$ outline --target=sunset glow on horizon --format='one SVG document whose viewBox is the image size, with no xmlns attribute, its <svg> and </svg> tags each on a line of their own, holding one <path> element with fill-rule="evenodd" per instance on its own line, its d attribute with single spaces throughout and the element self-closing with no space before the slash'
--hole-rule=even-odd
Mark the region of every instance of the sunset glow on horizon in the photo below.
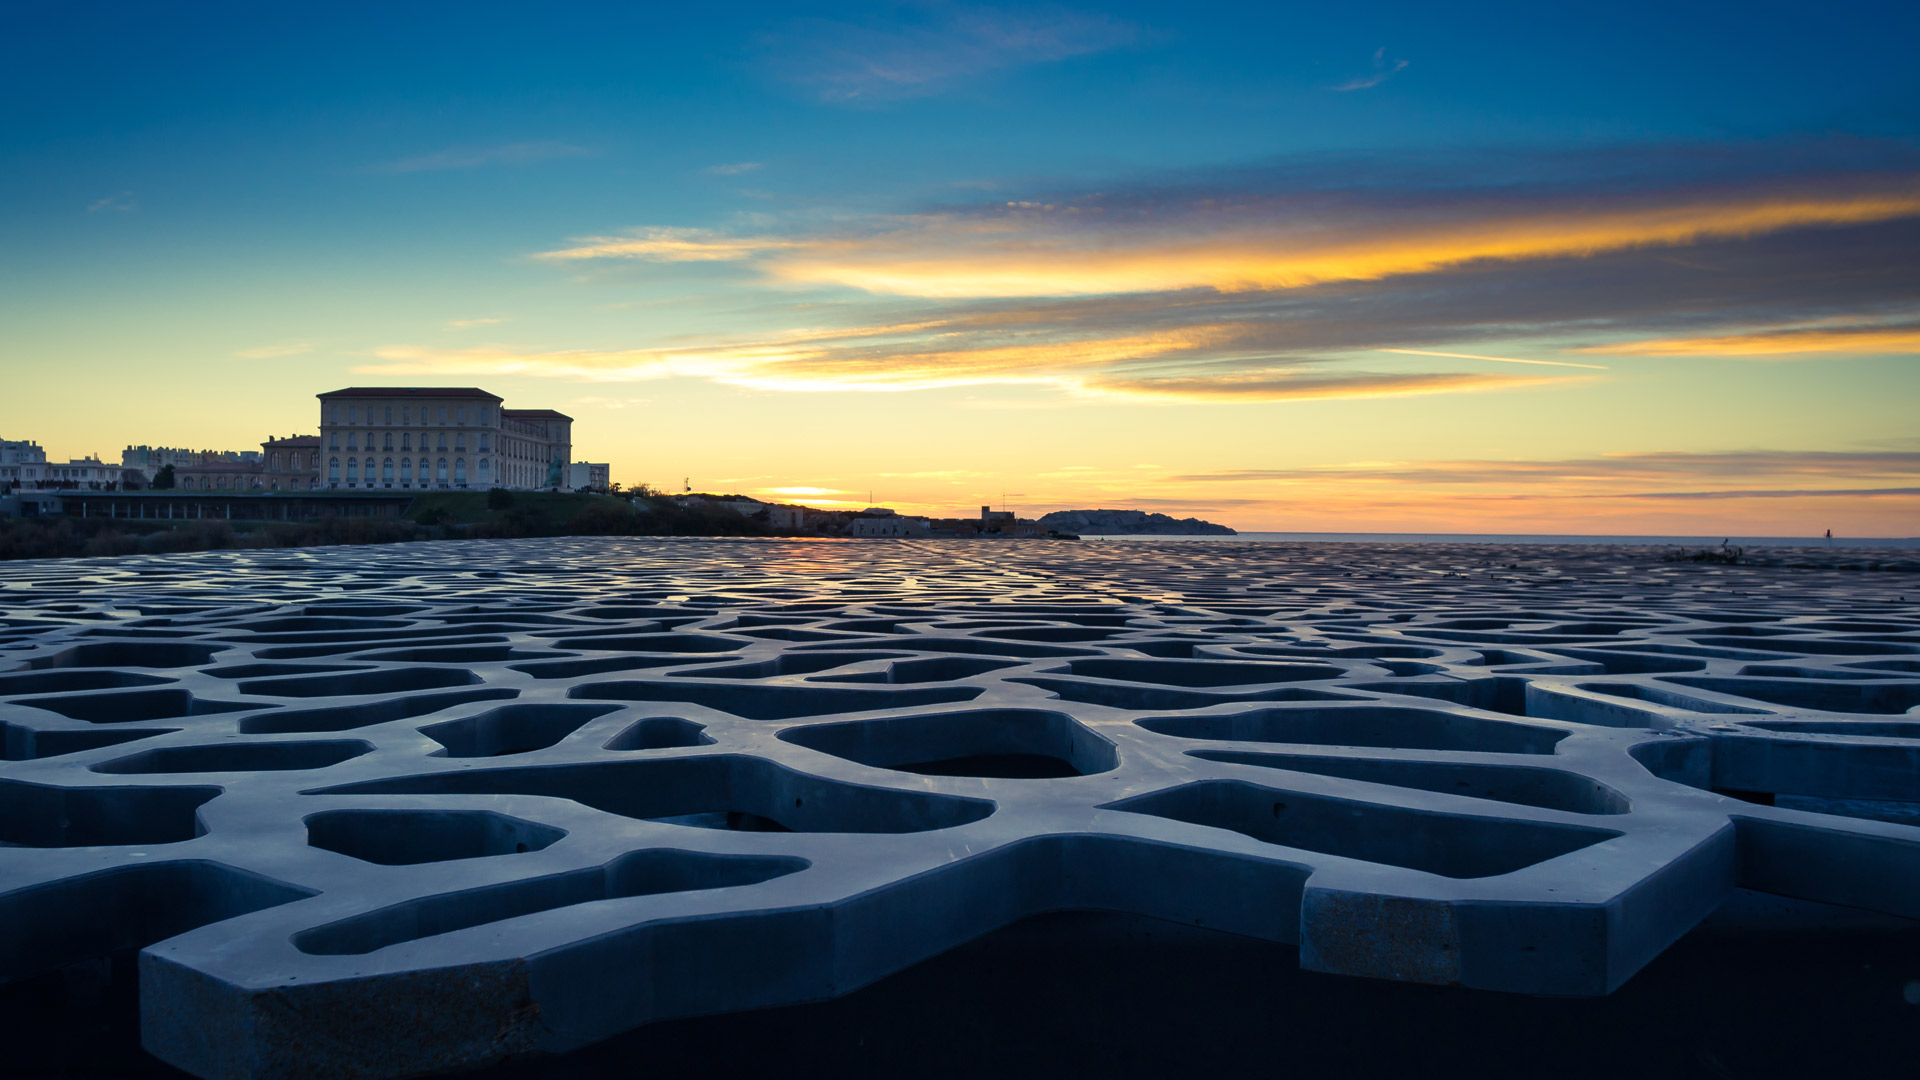
<svg viewBox="0 0 1920 1080">
<path fill-rule="evenodd" d="M 1657 40 L 1631 9 L 1456 18 L 1436 10 L 1203 12 L 1157 4 L 1024 8 L 918 3 L 844 6 L 812 18 L 772 4 L 712 13 L 589 6 L 540 15 L 512 5 L 319 18 L 299 5 L 106 12 L 62 4 L 0 14 L 7 120 L 0 139 L 0 439 L 37 439 L 59 461 L 140 444 L 236 449 L 316 428 L 316 394 L 348 385 L 469 386 L 572 416 L 577 458 L 613 462 L 613 480 L 842 508 L 878 504 L 921 515 L 1132 507 L 1264 531 L 1920 536 L 1920 73 L 1904 54 L 1920 19 L 1900 5 L 1865 6 L 1873 36 L 1759 10 L 1732 26 L 1722 12 L 1663 9 Z"/>
</svg>

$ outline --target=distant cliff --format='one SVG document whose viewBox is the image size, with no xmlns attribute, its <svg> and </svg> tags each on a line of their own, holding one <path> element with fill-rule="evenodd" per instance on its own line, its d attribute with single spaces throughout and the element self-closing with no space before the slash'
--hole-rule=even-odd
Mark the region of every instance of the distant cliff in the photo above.
<svg viewBox="0 0 1920 1080">
<path fill-rule="evenodd" d="M 1176 519 L 1163 514 L 1131 510 L 1086 510 L 1058 511 L 1040 517 L 1039 523 L 1055 531 L 1087 535 L 1115 535 L 1132 534 L 1155 535 L 1236 535 L 1236 531 L 1229 527 L 1193 518 Z"/>
</svg>

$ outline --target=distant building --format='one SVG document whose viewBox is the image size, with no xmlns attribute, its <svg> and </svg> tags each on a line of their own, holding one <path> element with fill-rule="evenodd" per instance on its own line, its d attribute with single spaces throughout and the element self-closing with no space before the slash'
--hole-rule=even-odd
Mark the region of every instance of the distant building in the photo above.
<svg viewBox="0 0 1920 1080">
<path fill-rule="evenodd" d="M 297 435 L 284 438 L 270 438 L 262 443 L 262 486 L 268 490 L 312 490 L 320 487 L 321 465 L 321 438 L 316 435 Z"/>
<path fill-rule="evenodd" d="M 96 457 L 70 460 L 64 463 L 49 463 L 44 467 L 46 485 L 62 489 L 99 490 L 115 490 L 125 482 L 129 471 L 117 464 L 109 464 Z"/>
<path fill-rule="evenodd" d="M 320 487 L 356 490 L 434 490 L 502 487 L 523 490 L 567 488 L 571 461 L 571 418 L 551 410 L 503 409 L 501 397 L 474 387 L 351 387 L 320 394 Z"/>
<path fill-rule="evenodd" d="M 871 508 L 853 516 L 847 525 L 847 535 L 857 537 L 917 537 L 930 535 L 930 525 L 927 519 L 901 516 L 886 508 Z"/>
<path fill-rule="evenodd" d="M 143 444 L 136 446 L 130 445 L 122 451 L 121 463 L 124 468 L 139 470 L 150 481 L 164 466 L 173 465 L 176 470 L 201 463 L 205 452 L 180 448 L 154 447 Z"/>
<path fill-rule="evenodd" d="M 27 440 L 0 440 L 0 488 L 16 489 L 25 488 L 37 488 L 46 478 L 45 474 L 46 456 L 44 451 L 37 443 Z"/>
<path fill-rule="evenodd" d="M 604 463 L 573 462 L 568 469 L 568 477 L 566 486 L 572 490 L 604 493 L 610 490 L 610 464 Z"/>
</svg>

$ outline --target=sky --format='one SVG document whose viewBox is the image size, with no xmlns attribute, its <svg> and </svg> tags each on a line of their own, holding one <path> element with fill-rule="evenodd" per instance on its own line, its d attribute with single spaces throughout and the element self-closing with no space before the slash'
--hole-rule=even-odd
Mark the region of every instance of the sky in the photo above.
<svg viewBox="0 0 1920 1080">
<path fill-rule="evenodd" d="M 318 427 L 316 394 L 348 385 L 472 386 L 575 417 L 575 458 L 610 462 L 615 481 L 843 507 L 971 517 L 984 503 L 1032 516 L 1062 508 L 1128 508 L 1207 518 L 1246 530 L 1893 536 L 1920 535 L 1920 69 L 1914 4 L 907 4 L 91 3 L 0 0 L 0 438 L 37 440 L 60 461 L 141 444 L 236 450 Z"/>
</svg>

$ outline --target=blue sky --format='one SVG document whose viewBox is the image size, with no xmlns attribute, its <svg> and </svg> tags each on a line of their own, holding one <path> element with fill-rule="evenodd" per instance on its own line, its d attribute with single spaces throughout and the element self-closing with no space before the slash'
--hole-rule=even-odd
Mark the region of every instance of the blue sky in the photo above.
<svg viewBox="0 0 1920 1080">
<path fill-rule="evenodd" d="M 0 9 L 0 360 L 13 391 L 0 400 L 0 437 L 37 438 L 62 457 L 146 442 L 237 447 L 313 426 L 313 393 L 352 383 L 472 384 L 578 416 L 579 448 L 626 479 L 862 503 L 869 488 L 898 505 L 954 513 L 1005 493 L 1022 510 L 1123 503 L 1275 528 L 1527 528 L 1571 520 L 1587 530 L 1920 532 L 1920 442 L 1913 422 L 1920 225 L 1920 20 L 1909 5 L 1058 5 L 319 5 L 10 3 Z"/>
</svg>

